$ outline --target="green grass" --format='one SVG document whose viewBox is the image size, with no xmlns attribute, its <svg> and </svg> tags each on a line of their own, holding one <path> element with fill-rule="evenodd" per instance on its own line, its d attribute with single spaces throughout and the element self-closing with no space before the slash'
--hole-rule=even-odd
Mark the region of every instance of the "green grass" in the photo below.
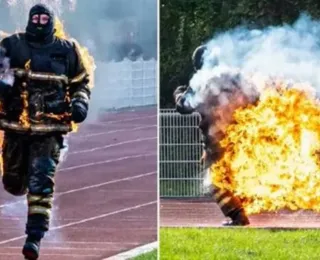
<svg viewBox="0 0 320 260">
<path fill-rule="evenodd" d="M 211 229 L 203 228 L 161 228 L 160 233 L 160 260 L 189 260 L 245 260 L 259 259 L 264 260 L 316 260 L 320 259 L 320 230 L 274 230 L 241 228 Z"/>
<path fill-rule="evenodd" d="M 144 254 L 141 255 L 131 259 L 134 260 L 157 260 L 157 251 L 158 253 L 157 249 L 154 250 L 148 253 Z"/>
</svg>

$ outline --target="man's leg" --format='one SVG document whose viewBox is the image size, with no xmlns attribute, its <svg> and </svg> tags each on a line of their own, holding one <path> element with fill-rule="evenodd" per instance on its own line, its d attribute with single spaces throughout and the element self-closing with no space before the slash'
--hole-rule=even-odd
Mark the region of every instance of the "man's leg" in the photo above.
<svg viewBox="0 0 320 260">
<path fill-rule="evenodd" d="M 3 166 L 2 179 L 3 185 L 5 190 L 11 194 L 17 196 L 21 196 L 27 194 L 27 162 L 28 156 L 27 152 L 26 145 L 22 136 L 17 135 L 13 134 L 5 134 L 2 147 L 2 156 Z"/>
<path fill-rule="evenodd" d="M 242 206 L 241 200 L 229 191 L 225 189 L 220 188 L 212 184 L 211 189 L 211 193 L 213 200 L 217 203 L 221 210 L 224 216 L 231 218 L 231 221 L 224 222 L 223 225 L 228 226 L 243 226 L 249 224 L 249 220 Z M 204 167 L 208 170 L 207 174 L 211 175 L 210 168 L 213 163 L 217 160 L 219 154 L 207 156 L 205 151 L 201 159 L 204 161 Z"/>
<path fill-rule="evenodd" d="M 220 188 L 216 186 L 213 186 L 212 196 L 214 200 L 218 205 L 225 216 L 231 218 L 231 221 L 225 222 L 224 225 L 227 226 L 241 226 L 248 225 L 249 223 L 248 217 L 246 215 L 241 202 L 239 198 L 233 195 L 230 191 L 223 189 Z"/>
<path fill-rule="evenodd" d="M 28 184 L 29 192 L 27 197 L 28 203 L 28 218 L 26 228 L 26 233 L 28 236 L 22 253 L 29 259 L 37 259 L 39 255 L 40 240 L 44 237 L 45 233 L 49 230 L 49 225 L 53 200 L 54 186 L 54 179 L 56 168 L 59 162 L 59 158 L 62 139 L 53 136 L 49 137 L 33 137 L 29 147 L 29 173 Z"/>
</svg>

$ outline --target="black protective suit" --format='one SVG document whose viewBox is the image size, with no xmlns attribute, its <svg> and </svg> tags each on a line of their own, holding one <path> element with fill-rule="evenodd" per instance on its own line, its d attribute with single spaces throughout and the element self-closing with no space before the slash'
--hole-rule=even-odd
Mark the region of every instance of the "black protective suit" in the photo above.
<svg viewBox="0 0 320 260">
<path fill-rule="evenodd" d="M 193 95 L 193 90 L 187 86 L 179 86 L 174 92 L 173 96 L 176 104 L 176 110 L 181 114 L 190 114 L 194 112 L 199 112 L 201 119 L 199 126 L 202 134 L 203 156 L 203 161 L 207 169 L 222 156 L 223 152 L 218 143 L 216 143 L 214 137 L 210 137 L 209 130 L 210 126 L 214 123 L 212 118 L 205 114 L 201 113 L 201 109 L 196 109 L 190 106 L 188 102 L 188 95 Z M 218 205 L 225 216 L 231 218 L 232 222 L 226 222 L 225 225 L 246 225 L 250 223 L 244 212 L 241 201 L 229 191 L 213 185 L 212 190 L 212 195 L 213 199 Z M 206 48 L 204 44 L 195 50 L 192 56 L 193 63 L 195 70 L 201 69 L 203 62 L 202 58 Z"/>
<path fill-rule="evenodd" d="M 87 85 L 89 80 L 78 50 L 75 44 L 69 41 L 54 37 L 54 15 L 45 5 L 35 5 L 30 11 L 28 25 L 25 33 L 20 33 L 9 36 L 1 41 L 1 47 L 5 49 L 5 54 L 10 60 L 10 66 L 14 71 L 14 83 L 12 87 L 1 82 L 1 93 L 0 97 L 1 105 L 0 129 L 4 131 L 4 137 L 2 153 L 3 161 L 3 174 L 2 179 L 5 189 L 10 193 L 17 196 L 27 194 L 28 206 L 28 218 L 26 226 L 26 235 L 39 242 L 48 229 L 54 191 L 54 177 L 59 160 L 60 150 L 63 146 L 63 135 L 72 130 L 72 122 L 79 123 L 85 120 L 87 115 L 90 96 L 90 90 Z M 40 24 L 32 24 L 31 17 L 35 14 L 48 14 L 50 18 L 49 22 L 44 26 Z M 37 259 L 38 255 L 34 255 L 26 259 Z"/>
</svg>

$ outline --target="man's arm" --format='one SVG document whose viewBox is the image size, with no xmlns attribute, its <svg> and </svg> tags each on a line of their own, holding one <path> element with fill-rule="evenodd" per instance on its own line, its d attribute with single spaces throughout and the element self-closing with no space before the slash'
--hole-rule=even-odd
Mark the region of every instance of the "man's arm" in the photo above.
<svg viewBox="0 0 320 260">
<path fill-rule="evenodd" d="M 178 112 L 181 114 L 190 114 L 194 112 L 195 110 L 191 105 L 189 101 L 188 100 L 188 95 L 189 97 L 192 93 L 192 89 L 190 87 L 184 86 L 179 86 L 174 92 L 173 96 L 174 96 L 176 107 L 177 112 Z"/>
<path fill-rule="evenodd" d="M 2 39 L 0 43 L 0 95 L 4 96 L 5 95 L 9 94 L 11 87 L 12 86 L 14 82 L 14 78 L 13 73 L 9 70 L 10 68 L 10 58 L 9 60 L 11 49 L 10 39 L 11 38 L 7 37 L 3 39 Z"/>
<path fill-rule="evenodd" d="M 83 64 L 80 53 L 75 43 L 73 46 L 73 50 L 70 63 L 71 68 L 70 73 L 71 79 L 71 83 L 69 87 L 69 92 L 71 100 L 71 106 L 72 120 L 76 123 L 81 123 L 86 119 L 88 111 L 91 92 L 88 85 L 89 81 L 89 75 Z"/>
<path fill-rule="evenodd" d="M 9 37 L 5 37 L 7 38 L 3 38 L 0 42 L 0 44 L 1 54 L 2 54 L 7 57 L 11 56 L 10 55 L 11 49 L 10 43 L 10 39 Z"/>
</svg>

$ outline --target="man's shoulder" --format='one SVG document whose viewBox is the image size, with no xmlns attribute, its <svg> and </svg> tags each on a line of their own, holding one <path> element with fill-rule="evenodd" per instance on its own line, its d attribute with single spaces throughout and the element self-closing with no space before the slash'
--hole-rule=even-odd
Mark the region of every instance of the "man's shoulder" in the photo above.
<svg viewBox="0 0 320 260">
<path fill-rule="evenodd" d="M 25 33 L 16 33 L 12 34 L 3 38 L 2 41 L 3 42 L 14 42 L 22 40 L 26 39 L 25 38 Z"/>
<path fill-rule="evenodd" d="M 56 40 L 56 44 L 60 46 L 62 48 L 63 48 L 67 50 L 71 50 L 75 48 L 75 42 L 72 40 L 60 38 L 57 37 Z"/>
</svg>

